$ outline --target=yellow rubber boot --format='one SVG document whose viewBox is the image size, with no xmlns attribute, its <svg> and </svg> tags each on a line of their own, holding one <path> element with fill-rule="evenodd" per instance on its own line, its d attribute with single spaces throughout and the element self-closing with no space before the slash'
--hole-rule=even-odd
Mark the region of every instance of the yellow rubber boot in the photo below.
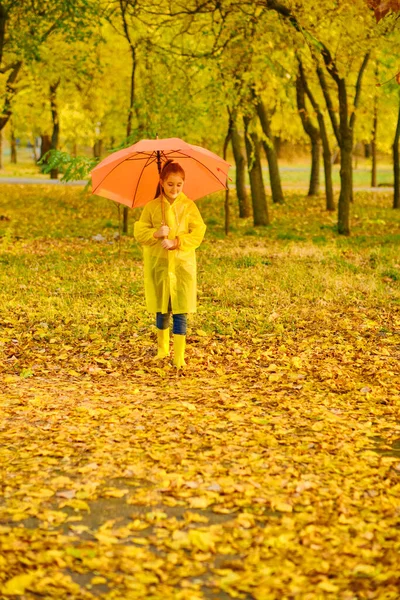
<svg viewBox="0 0 400 600">
<path fill-rule="evenodd" d="M 157 329 L 157 333 L 158 351 L 156 359 L 162 359 L 169 356 L 169 328 L 165 329 Z"/>
<path fill-rule="evenodd" d="M 178 369 L 182 367 L 186 366 L 184 358 L 186 343 L 186 335 L 182 335 L 174 334 L 174 364 Z"/>
</svg>

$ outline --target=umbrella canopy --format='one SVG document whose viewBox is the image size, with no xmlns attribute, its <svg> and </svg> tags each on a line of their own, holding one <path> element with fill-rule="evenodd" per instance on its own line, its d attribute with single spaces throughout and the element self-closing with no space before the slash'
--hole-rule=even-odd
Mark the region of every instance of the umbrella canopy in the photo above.
<svg viewBox="0 0 400 600">
<path fill-rule="evenodd" d="M 91 171 L 92 183 L 92 194 L 99 195 L 123 204 L 132 208 L 142 206 L 153 199 L 159 179 L 159 171 L 163 164 L 170 159 L 180 163 L 186 174 L 185 185 L 185 193 L 190 199 L 195 200 L 219 190 L 226 189 L 227 175 L 230 164 L 217 155 L 201 147 L 189 144 L 178 138 L 150 140 L 144 139 L 129 147 L 115 152 L 103 160 Z"/>
</svg>

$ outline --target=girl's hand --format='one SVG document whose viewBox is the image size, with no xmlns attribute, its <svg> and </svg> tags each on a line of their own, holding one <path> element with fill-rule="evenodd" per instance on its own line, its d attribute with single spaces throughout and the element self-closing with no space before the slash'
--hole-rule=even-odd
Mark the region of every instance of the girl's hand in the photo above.
<svg viewBox="0 0 400 600">
<path fill-rule="evenodd" d="M 175 240 L 164 239 L 161 243 L 161 245 L 164 249 L 169 250 L 173 250 L 177 248 L 177 242 L 176 238 Z"/>
<path fill-rule="evenodd" d="M 167 225 L 163 225 L 157 230 L 159 231 L 154 232 L 153 237 L 156 238 L 164 238 L 168 236 L 170 229 Z"/>
</svg>

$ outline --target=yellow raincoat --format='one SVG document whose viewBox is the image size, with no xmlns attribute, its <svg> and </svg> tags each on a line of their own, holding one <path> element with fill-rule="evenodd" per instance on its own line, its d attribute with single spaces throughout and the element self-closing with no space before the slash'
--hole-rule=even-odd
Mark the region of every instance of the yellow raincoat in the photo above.
<svg viewBox="0 0 400 600">
<path fill-rule="evenodd" d="M 194 202 L 188 198 L 181 192 L 171 205 L 164 197 L 165 215 L 165 223 L 170 229 L 168 238 L 172 240 L 179 237 L 179 248 L 175 250 L 164 250 L 161 245 L 162 239 L 157 239 L 152 236 L 160 227 L 162 223 L 162 210 L 160 196 L 145 205 L 140 220 L 134 224 L 134 235 L 138 243 L 143 246 L 144 258 L 144 273 L 146 304 L 149 312 L 166 314 L 169 310 L 169 301 L 171 301 L 172 312 L 176 314 L 191 313 L 196 312 L 197 285 L 196 280 L 196 261 L 195 250 L 202 242 L 206 228 L 199 211 Z"/>
</svg>

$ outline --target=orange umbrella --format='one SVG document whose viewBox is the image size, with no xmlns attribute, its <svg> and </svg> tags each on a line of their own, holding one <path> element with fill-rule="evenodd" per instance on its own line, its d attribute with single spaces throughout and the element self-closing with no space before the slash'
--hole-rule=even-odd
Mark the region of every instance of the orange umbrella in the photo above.
<svg viewBox="0 0 400 600">
<path fill-rule="evenodd" d="M 195 200 L 219 190 L 226 189 L 227 175 L 230 164 L 217 155 L 201 147 L 189 144 L 178 138 L 142 140 L 127 148 L 117 151 L 103 160 L 91 171 L 92 183 L 92 194 L 99 195 L 123 204 L 132 208 L 142 206 L 153 199 L 159 179 L 159 175 L 164 162 L 170 159 L 180 163 L 186 174 L 185 183 L 185 193 L 190 199 Z"/>
</svg>

